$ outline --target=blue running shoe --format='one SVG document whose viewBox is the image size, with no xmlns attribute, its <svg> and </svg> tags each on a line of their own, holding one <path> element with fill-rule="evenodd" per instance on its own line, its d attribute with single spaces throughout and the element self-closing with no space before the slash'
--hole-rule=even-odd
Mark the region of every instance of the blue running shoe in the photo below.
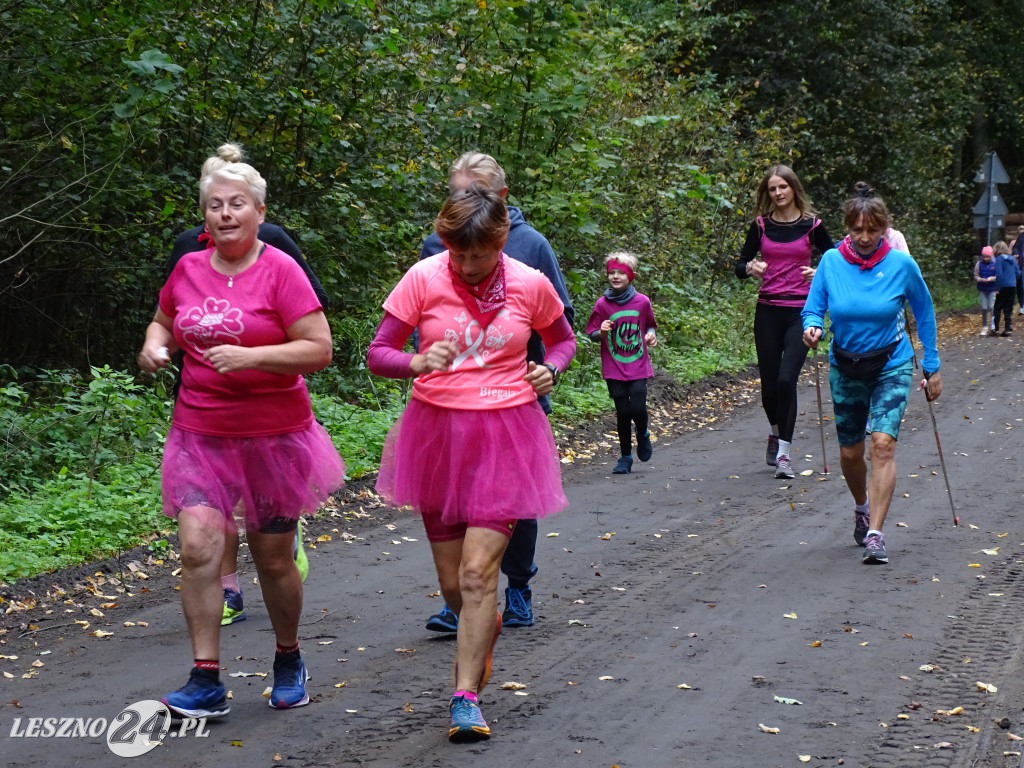
<svg viewBox="0 0 1024 768">
<path fill-rule="evenodd" d="M 300 574 L 303 584 L 306 580 L 308 575 L 309 567 L 308 557 L 304 550 L 302 538 L 303 532 L 302 520 L 299 518 L 293 545 L 293 556 Z"/>
<path fill-rule="evenodd" d="M 645 434 L 637 436 L 637 457 L 643 462 L 647 462 L 652 458 L 653 452 L 653 448 L 649 430 L 647 430 Z"/>
<path fill-rule="evenodd" d="M 632 455 L 628 456 L 621 456 L 613 470 L 613 474 L 630 474 L 633 461 Z"/>
<path fill-rule="evenodd" d="M 883 536 L 880 534 L 870 534 L 865 538 L 864 543 L 863 564 L 884 564 L 888 563 L 888 557 Z"/>
<path fill-rule="evenodd" d="M 483 717 L 478 703 L 472 701 L 463 696 L 453 696 L 450 701 L 451 723 L 449 731 L 449 739 L 453 742 L 471 742 L 489 739 L 490 735 L 490 729 Z"/>
<path fill-rule="evenodd" d="M 161 700 L 175 718 L 217 718 L 228 714 L 230 710 L 227 701 L 225 685 L 220 683 L 216 672 L 193 668 L 188 681 L 182 688 L 165 696 Z"/>
<path fill-rule="evenodd" d="M 243 595 L 241 591 L 236 591 L 229 588 L 224 588 L 223 592 L 224 596 L 224 604 L 221 625 L 226 626 L 246 619 L 243 602 Z"/>
<path fill-rule="evenodd" d="M 453 633 L 457 632 L 458 622 L 458 617 L 446 603 L 439 613 L 433 615 L 426 621 L 426 628 L 431 631 L 449 633 Z"/>
<path fill-rule="evenodd" d="M 510 586 L 506 588 L 505 593 L 506 606 L 502 616 L 503 627 L 530 627 L 534 625 L 534 619 L 532 609 L 532 591 L 528 588 L 521 589 Z"/>
<path fill-rule="evenodd" d="M 310 678 L 300 652 L 292 654 L 276 654 L 273 667 L 274 683 L 271 693 L 269 703 L 269 707 L 281 709 L 301 707 L 307 705 L 310 700 L 305 688 L 305 683 Z"/>
</svg>

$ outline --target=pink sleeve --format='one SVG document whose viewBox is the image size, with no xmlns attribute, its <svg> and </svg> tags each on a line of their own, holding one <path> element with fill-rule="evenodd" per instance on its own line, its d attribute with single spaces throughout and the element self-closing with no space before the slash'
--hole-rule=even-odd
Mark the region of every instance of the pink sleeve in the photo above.
<svg viewBox="0 0 1024 768">
<path fill-rule="evenodd" d="M 647 321 L 648 319 L 647 327 L 650 329 L 657 329 L 657 324 L 655 320 L 652 304 L 648 300 L 647 309 Z"/>
<path fill-rule="evenodd" d="M 322 310 L 322 306 L 302 268 L 291 257 L 275 248 L 280 257 L 275 263 L 277 274 L 277 289 L 275 298 L 276 304 L 274 308 L 281 318 L 282 326 L 286 329 L 303 317 L 317 310 Z"/>
<path fill-rule="evenodd" d="M 394 317 L 414 327 L 418 326 L 423 306 L 425 293 L 424 289 L 427 276 L 425 270 L 427 262 L 419 262 L 408 270 L 388 296 L 383 305 L 384 310 Z"/>
<path fill-rule="evenodd" d="M 576 339 L 571 327 L 563 314 L 550 325 L 538 330 L 545 347 L 545 363 L 550 363 L 556 366 L 559 371 L 564 371 L 569 365 L 575 353 L 576 347 Z"/>
<path fill-rule="evenodd" d="M 370 371 L 377 375 L 389 378 L 411 378 L 415 375 L 409 366 L 414 353 L 406 353 L 402 349 L 415 327 L 386 312 L 368 349 L 367 360 Z"/>
</svg>

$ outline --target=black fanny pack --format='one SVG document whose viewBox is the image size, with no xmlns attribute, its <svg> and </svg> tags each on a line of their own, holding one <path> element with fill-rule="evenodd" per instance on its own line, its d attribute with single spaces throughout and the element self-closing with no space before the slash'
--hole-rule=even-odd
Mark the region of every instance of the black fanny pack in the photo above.
<svg viewBox="0 0 1024 768">
<path fill-rule="evenodd" d="M 841 347 L 833 341 L 832 352 L 840 372 L 845 376 L 856 379 L 870 379 L 879 375 L 890 359 L 899 341 L 894 342 L 882 348 L 864 352 L 852 352 Z"/>
</svg>

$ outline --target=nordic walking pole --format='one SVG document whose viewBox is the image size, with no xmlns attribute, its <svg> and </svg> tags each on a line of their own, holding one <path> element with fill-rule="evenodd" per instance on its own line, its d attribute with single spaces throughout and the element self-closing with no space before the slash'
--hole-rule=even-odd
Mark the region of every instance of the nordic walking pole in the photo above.
<svg viewBox="0 0 1024 768">
<path fill-rule="evenodd" d="M 820 381 L 820 361 L 818 357 L 818 351 L 816 347 L 814 350 L 815 374 L 815 378 L 817 398 L 817 402 L 822 451 L 822 458 L 824 469 L 822 474 L 829 475 L 829 470 L 825 446 L 825 436 L 823 410 Z"/>
<path fill-rule="evenodd" d="M 937 424 L 931 399 L 928 398 L 926 390 L 925 395 L 931 419 L 939 457 L 948 496 L 953 517 L 954 526 L 958 526 L 959 519 L 956 513 L 947 472 L 937 428 Z"/>
<path fill-rule="evenodd" d="M 932 400 L 928 397 L 927 388 L 924 392 L 930 415 L 933 426 L 933 431 L 936 442 L 938 454 L 953 518 L 954 526 L 958 528 L 959 522 L 959 518 L 956 513 L 947 471 L 943 456 Z M 918 367 L 916 355 L 916 350 L 914 350 L 914 368 Z"/>
</svg>

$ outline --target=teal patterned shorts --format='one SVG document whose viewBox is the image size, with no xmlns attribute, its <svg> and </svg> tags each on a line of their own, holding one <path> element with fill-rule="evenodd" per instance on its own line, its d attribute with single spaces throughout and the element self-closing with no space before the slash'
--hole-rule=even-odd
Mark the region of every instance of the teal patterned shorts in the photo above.
<svg viewBox="0 0 1024 768">
<path fill-rule="evenodd" d="M 851 446 L 864 441 L 866 429 L 870 419 L 871 431 L 884 433 L 898 439 L 900 425 L 908 403 L 913 377 L 912 360 L 886 371 L 871 379 L 855 379 L 842 375 L 835 365 L 830 367 L 830 383 L 839 442 L 841 446 Z"/>
</svg>

